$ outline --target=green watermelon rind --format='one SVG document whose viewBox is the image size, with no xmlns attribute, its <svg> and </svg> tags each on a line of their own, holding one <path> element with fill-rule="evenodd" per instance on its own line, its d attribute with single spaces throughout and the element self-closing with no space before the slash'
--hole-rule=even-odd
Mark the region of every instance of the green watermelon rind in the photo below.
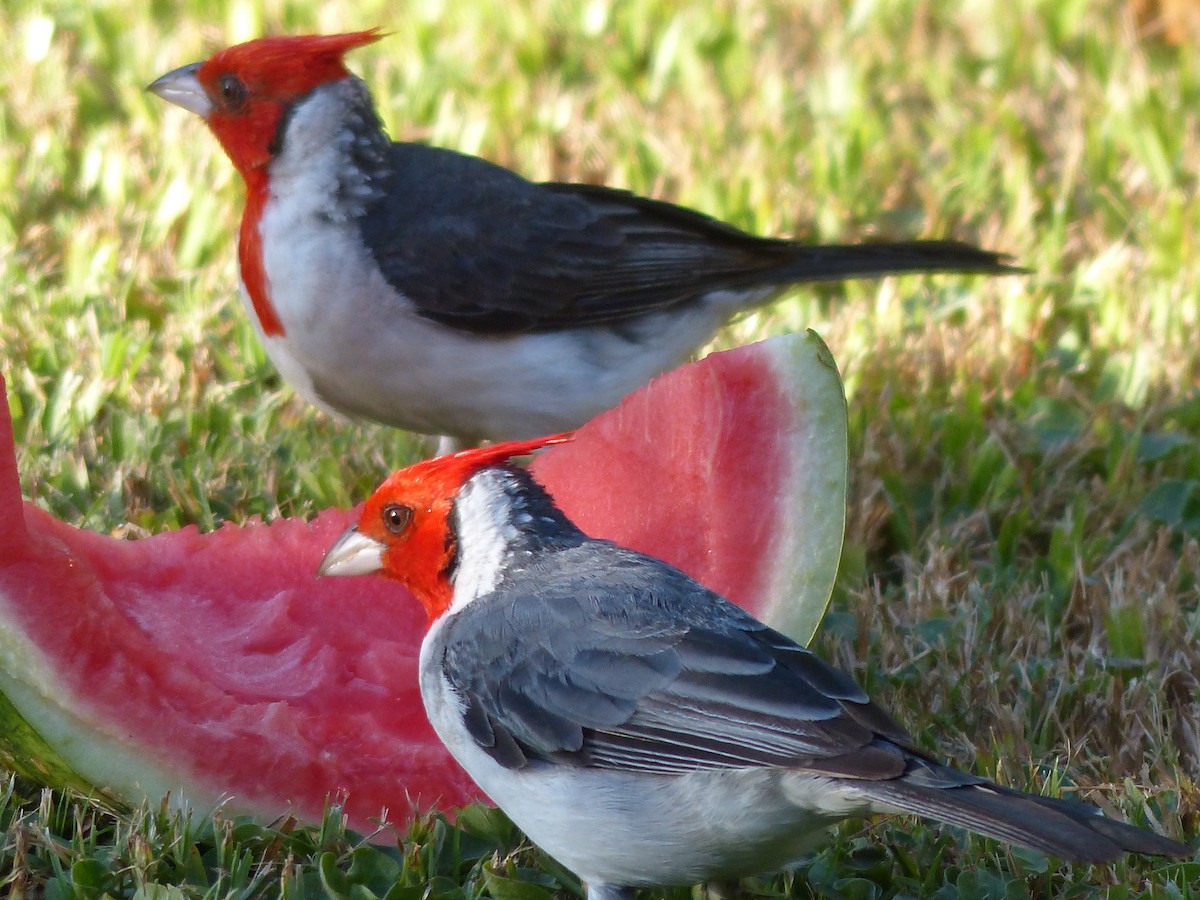
<svg viewBox="0 0 1200 900">
<path fill-rule="evenodd" d="M 118 809 L 121 805 L 115 797 L 99 789 L 81 776 L 63 759 L 8 698 L 9 694 L 20 691 L 17 683 L 0 671 L 0 766 L 38 783 L 72 791 L 94 798 L 105 806 Z"/>
<path fill-rule="evenodd" d="M 827 611 L 838 572 L 845 532 L 848 473 L 848 409 L 843 384 L 833 355 L 819 335 L 811 329 L 804 334 L 787 335 L 765 341 L 778 382 L 793 406 L 794 422 L 789 440 L 792 456 L 799 462 L 790 468 L 787 482 L 778 488 L 792 508 L 779 511 L 776 518 L 784 532 L 775 543 L 762 615 L 765 622 L 803 645 L 810 643 Z"/>
<path fill-rule="evenodd" d="M 69 789 L 111 809 L 128 808 L 127 798 L 159 799 L 170 796 L 178 806 L 186 805 L 177 782 L 160 763 L 137 753 L 136 745 L 108 733 L 103 725 L 79 710 L 77 701 L 68 703 L 55 699 L 68 697 L 66 689 L 58 685 L 46 660 L 13 630 L 0 623 L 0 764 L 23 776 L 55 788 Z M 0 595 L 0 621 L 8 618 L 3 614 L 4 598 Z"/>
</svg>

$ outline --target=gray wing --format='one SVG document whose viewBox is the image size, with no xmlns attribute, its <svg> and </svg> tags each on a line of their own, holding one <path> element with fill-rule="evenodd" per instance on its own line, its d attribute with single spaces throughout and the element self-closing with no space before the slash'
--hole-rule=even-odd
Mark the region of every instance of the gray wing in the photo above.
<svg viewBox="0 0 1200 900">
<path fill-rule="evenodd" d="M 889 778 L 904 772 L 910 737 L 847 676 L 667 565 L 598 541 L 552 555 L 550 560 L 508 581 L 501 592 L 477 599 L 448 623 L 443 633 L 443 670 L 463 699 L 465 724 L 477 743 L 503 765 L 516 769 L 535 759 L 602 768 L 662 773 L 754 766 L 788 766 L 857 777 Z M 606 571 L 603 581 L 577 573 Z"/>
<path fill-rule="evenodd" d="M 696 212 L 601 186 L 532 183 L 485 160 L 423 145 L 395 144 L 392 150 L 392 175 L 387 194 L 360 220 L 364 239 L 391 285 L 412 300 L 423 316 L 482 334 L 546 330 L 570 326 L 616 322 L 683 303 L 728 282 L 754 284 L 752 273 L 777 266 L 791 255 L 791 242 L 757 238 Z"/>
<path fill-rule="evenodd" d="M 536 184 L 484 160 L 438 148 L 402 143 L 392 145 L 388 188 L 360 220 L 363 239 L 390 284 L 414 303 L 421 316 L 477 333 L 500 334 L 619 323 L 658 310 L 686 304 L 714 290 L 757 293 L 765 300 L 772 288 L 792 283 L 915 271 L 1012 272 L 999 255 L 947 240 L 812 247 L 785 240 L 755 237 L 696 211 L 602 186 L 556 183 Z"/>
</svg>

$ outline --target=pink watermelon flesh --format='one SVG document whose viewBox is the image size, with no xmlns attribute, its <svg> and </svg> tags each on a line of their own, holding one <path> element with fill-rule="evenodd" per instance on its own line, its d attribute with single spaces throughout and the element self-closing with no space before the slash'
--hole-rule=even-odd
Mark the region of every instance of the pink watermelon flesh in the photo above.
<svg viewBox="0 0 1200 900">
<path fill-rule="evenodd" d="M 845 523 L 847 431 L 845 398 L 833 358 L 819 337 L 811 330 L 712 355 L 658 378 L 579 430 L 575 442 L 552 448 L 533 461 L 532 471 L 553 493 L 558 503 L 584 531 L 663 559 L 802 643 L 807 645 L 823 617 L 837 571 Z"/>
<path fill-rule="evenodd" d="M 90 786 L 119 801 L 159 800 L 165 793 L 202 809 L 224 800 L 231 809 L 272 817 L 288 812 L 317 821 L 331 794 L 341 799 L 354 827 L 367 830 L 382 813 L 402 822 L 413 808 L 452 807 L 479 797 L 478 790 L 444 751 L 425 718 L 417 686 L 417 657 L 426 622 L 419 606 L 403 589 L 377 578 L 317 580 L 316 565 L 351 518 L 347 511 L 326 510 L 310 522 L 291 520 L 223 527 L 207 535 L 190 528 L 130 542 L 75 529 L 21 499 L 7 405 L 0 416 L 0 699 L 0 762 L 53 783 Z M 773 437 L 795 434 L 796 385 L 780 387 L 787 369 L 769 343 L 718 354 L 663 377 L 580 430 L 574 443 L 549 450 L 535 462 L 535 473 L 584 529 L 667 559 L 754 612 L 769 614 L 779 601 L 769 593 L 792 560 L 778 558 L 790 496 L 779 488 L 797 468 L 796 442 Z M 813 593 L 822 611 L 832 583 L 843 522 L 838 518 L 818 544 L 835 558 Z M 844 401 L 841 401 L 841 458 L 821 463 L 845 489 Z M 817 406 L 838 407 L 840 381 L 835 395 Z"/>
<path fill-rule="evenodd" d="M 656 381 L 652 390 L 633 393 L 617 408 L 579 429 L 576 442 L 535 458 L 531 468 L 540 481 L 551 489 L 558 503 L 585 532 L 661 558 L 750 611 L 761 615 L 766 584 L 771 574 L 763 563 L 772 549 L 785 498 L 775 490 L 791 460 L 785 458 L 790 445 L 769 437 L 787 431 L 792 410 L 767 353 L 732 352 L 709 355 L 701 364 L 686 366 Z M 636 453 L 628 452 L 631 436 L 642 441 Z M 596 477 L 580 478 L 579 473 L 592 471 Z"/>
<path fill-rule="evenodd" d="M 81 728 L 110 739 L 97 748 L 102 754 L 125 742 L 149 759 L 151 771 L 134 771 L 128 784 L 100 783 L 119 797 L 160 796 L 169 790 L 205 807 L 230 794 L 235 808 L 279 815 L 293 805 L 303 818 L 319 820 L 327 793 L 348 791 L 347 811 L 360 828 L 385 807 L 401 819 L 410 813 L 409 794 L 422 806 L 465 803 L 479 794 L 467 776 L 449 759 L 422 713 L 416 678 L 417 653 L 425 625 L 423 610 L 402 589 L 378 579 L 363 579 L 349 591 L 313 576 L 324 552 L 348 524 L 348 513 L 328 510 L 311 523 L 287 519 L 268 526 L 225 527 L 207 536 L 190 529 L 136 541 L 120 541 L 71 528 L 27 503 L 23 543 L 6 543 L 0 581 L 9 625 L 52 658 L 53 684 L 40 685 L 56 701 L 72 707 Z M 85 749 L 64 762 L 82 775 L 95 764 Z"/>
</svg>

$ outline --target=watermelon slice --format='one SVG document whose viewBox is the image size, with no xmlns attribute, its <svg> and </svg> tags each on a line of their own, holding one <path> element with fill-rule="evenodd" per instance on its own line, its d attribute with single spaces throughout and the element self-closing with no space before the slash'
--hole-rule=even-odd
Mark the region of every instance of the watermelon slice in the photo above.
<svg viewBox="0 0 1200 900">
<path fill-rule="evenodd" d="M 290 519 L 200 533 L 191 528 L 130 542 L 82 531 L 56 520 L 20 497 L 9 412 L 0 409 L 0 763 L 49 784 L 75 788 L 116 804 L 163 798 L 203 809 L 218 803 L 269 818 L 288 812 L 317 822 L 330 795 L 339 797 L 355 828 L 366 829 L 380 816 L 404 820 L 414 807 L 457 806 L 480 795 L 442 748 L 424 717 L 417 686 L 417 653 L 425 625 L 421 608 L 402 588 L 379 579 L 316 579 L 316 566 L 351 518 L 348 511 L 326 510 L 308 522 Z M 570 515 L 591 532 L 666 558 L 799 639 L 808 640 L 822 615 L 834 581 L 844 526 L 847 421 L 841 385 L 827 347 L 811 332 L 722 353 L 663 376 L 578 432 L 575 442 L 546 451 L 535 463 L 535 471 Z"/>
<path fill-rule="evenodd" d="M 531 466 L 536 477 L 551 490 L 558 504 L 584 531 L 666 560 L 803 644 L 809 643 L 825 612 L 839 564 L 845 524 L 847 435 L 846 404 L 833 355 L 814 331 L 803 335 L 787 335 L 708 357 L 662 376 L 579 430 L 575 442 L 548 449 Z"/>
</svg>

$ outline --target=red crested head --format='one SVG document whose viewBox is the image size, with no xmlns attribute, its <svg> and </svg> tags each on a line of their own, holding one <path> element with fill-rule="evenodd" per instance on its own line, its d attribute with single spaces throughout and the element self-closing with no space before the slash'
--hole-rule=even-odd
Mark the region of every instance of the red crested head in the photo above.
<svg viewBox="0 0 1200 900">
<path fill-rule="evenodd" d="M 465 483 L 481 470 L 530 453 L 543 447 L 572 440 L 570 432 L 531 440 L 499 443 L 423 461 L 393 473 L 365 502 L 358 521 L 327 554 L 319 572 L 324 575 L 377 573 L 403 584 L 420 600 L 432 622 L 449 607 L 453 595 L 449 575 L 456 549 L 451 519 L 454 501 Z"/>
<path fill-rule="evenodd" d="M 266 335 L 283 335 L 284 328 L 271 302 L 258 225 L 267 200 L 268 167 L 280 145 L 280 130 L 292 105 L 320 86 L 351 77 L 343 58 L 348 51 L 378 40 L 383 34 L 377 29 L 344 34 L 267 37 L 223 49 L 204 62 L 189 64 L 164 75 L 149 86 L 149 90 L 203 118 L 247 184 L 247 202 L 240 230 L 239 261 L 243 280 Z"/>
<path fill-rule="evenodd" d="M 335 35 L 310 35 L 265 37 L 221 50 L 199 66 L 195 75 L 216 105 L 225 102 L 230 106 L 222 111 L 231 112 L 245 99 L 258 98 L 278 102 L 291 102 L 321 85 L 350 75 L 343 58 L 348 51 L 375 42 L 383 36 L 378 28 L 364 31 Z M 238 88 L 233 88 L 228 98 L 222 80 L 228 78 L 238 79 L 246 98 L 237 98 Z"/>
<path fill-rule="evenodd" d="M 149 89 L 203 117 L 243 177 L 250 181 L 254 171 L 269 163 L 280 125 L 290 105 L 316 88 L 351 76 L 343 61 L 346 52 L 381 39 L 379 28 L 345 34 L 265 37 L 221 50 L 204 62 L 183 67 L 159 78 Z"/>
</svg>

